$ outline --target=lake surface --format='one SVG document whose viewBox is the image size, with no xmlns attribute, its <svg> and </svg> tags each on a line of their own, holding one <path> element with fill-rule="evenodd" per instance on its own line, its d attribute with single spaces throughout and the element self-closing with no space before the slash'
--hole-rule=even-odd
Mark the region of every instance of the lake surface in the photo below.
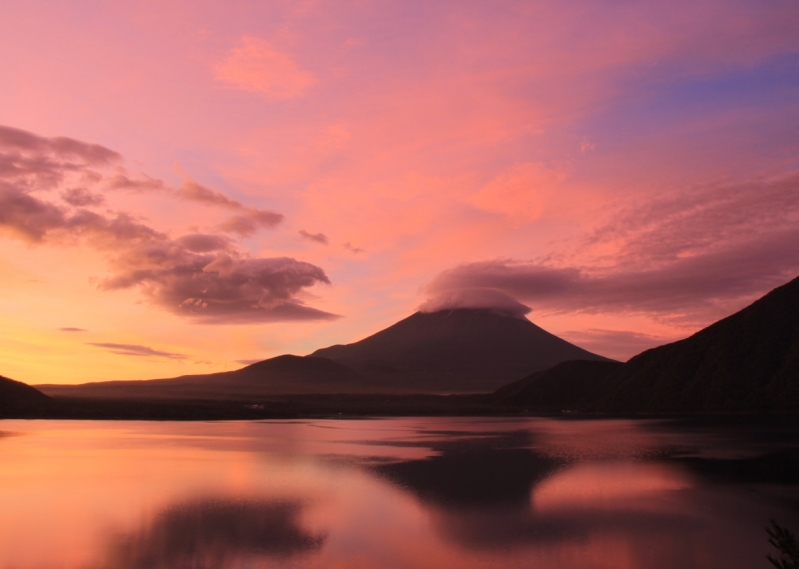
<svg viewBox="0 0 799 569">
<path fill-rule="evenodd" d="M 192 423 L 0 420 L 0 569 L 317 568 L 671 568 L 768 568 L 765 528 L 770 518 L 799 531 L 799 437 L 794 429 L 689 427 L 663 421 L 566 421 L 542 419 L 406 418 L 399 419 Z"/>
</svg>

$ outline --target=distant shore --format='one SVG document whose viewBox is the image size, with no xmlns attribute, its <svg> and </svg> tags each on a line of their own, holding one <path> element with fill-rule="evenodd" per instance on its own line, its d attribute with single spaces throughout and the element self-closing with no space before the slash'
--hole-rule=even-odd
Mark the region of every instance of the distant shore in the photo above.
<svg viewBox="0 0 799 569">
<path fill-rule="evenodd" d="M 490 394 L 450 395 L 302 395 L 277 397 L 255 401 L 171 400 L 137 400 L 89 399 L 62 397 L 52 398 L 46 405 L 2 414 L 0 419 L 87 420 L 213 421 L 236 420 L 260 420 L 344 418 L 350 419 L 384 417 L 556 417 L 564 419 L 684 419 L 700 423 L 704 421 L 737 424 L 765 423 L 776 424 L 799 424 L 799 413 L 662 413 L 622 414 L 582 412 L 566 410 L 555 412 L 532 411 L 523 407 L 497 403 Z"/>
</svg>

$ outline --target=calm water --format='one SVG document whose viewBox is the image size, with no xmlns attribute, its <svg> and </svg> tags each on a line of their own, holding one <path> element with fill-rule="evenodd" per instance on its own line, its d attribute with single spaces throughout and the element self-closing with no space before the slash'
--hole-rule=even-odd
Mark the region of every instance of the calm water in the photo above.
<svg viewBox="0 0 799 569">
<path fill-rule="evenodd" d="M 207 423 L 0 421 L 0 569 L 17 569 L 322 567 L 327 568 L 506 568 L 768 568 L 765 554 L 770 551 L 763 528 L 771 517 L 799 530 L 799 439 L 795 433 L 762 429 L 688 429 L 654 421 L 581 421 L 424 418 L 357 421 L 304 421 Z"/>
</svg>

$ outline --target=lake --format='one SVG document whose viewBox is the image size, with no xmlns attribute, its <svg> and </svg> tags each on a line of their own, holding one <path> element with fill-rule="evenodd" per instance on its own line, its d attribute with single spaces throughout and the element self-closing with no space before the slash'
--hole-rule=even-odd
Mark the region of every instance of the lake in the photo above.
<svg viewBox="0 0 799 569">
<path fill-rule="evenodd" d="M 710 427 L 656 421 L 465 418 L 393 418 L 389 419 L 182 423 L 0 420 L 0 569 L 298 568 L 664 568 L 768 568 L 765 527 L 772 517 L 795 531 L 799 530 L 799 437 L 796 430 L 771 427 Z"/>
</svg>

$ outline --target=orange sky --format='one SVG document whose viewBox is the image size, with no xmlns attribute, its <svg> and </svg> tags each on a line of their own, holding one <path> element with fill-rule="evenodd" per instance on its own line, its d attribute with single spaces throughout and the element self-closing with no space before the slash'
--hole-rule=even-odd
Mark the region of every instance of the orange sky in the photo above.
<svg viewBox="0 0 799 569">
<path fill-rule="evenodd" d="M 0 374 L 34 384 L 151 378 L 233 369 L 245 362 L 357 340 L 411 314 L 423 303 L 492 301 L 498 291 L 531 307 L 530 320 L 586 348 L 620 359 L 662 342 L 685 336 L 799 274 L 799 5 L 792 0 L 761 2 L 496 2 L 81 2 L 4 1 L 0 32 L 0 203 Z"/>
</svg>

